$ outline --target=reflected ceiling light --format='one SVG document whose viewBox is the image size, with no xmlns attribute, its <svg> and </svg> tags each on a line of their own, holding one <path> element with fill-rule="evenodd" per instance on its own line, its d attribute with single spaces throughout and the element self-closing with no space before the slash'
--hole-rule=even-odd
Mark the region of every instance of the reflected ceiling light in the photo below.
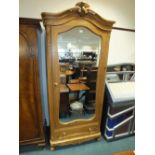
<svg viewBox="0 0 155 155">
<path fill-rule="evenodd" d="M 85 31 L 81 29 L 80 28 L 79 33 L 83 33 Z"/>
<path fill-rule="evenodd" d="M 67 45 L 67 47 L 69 50 L 72 46 L 73 45 L 69 42 Z"/>
</svg>

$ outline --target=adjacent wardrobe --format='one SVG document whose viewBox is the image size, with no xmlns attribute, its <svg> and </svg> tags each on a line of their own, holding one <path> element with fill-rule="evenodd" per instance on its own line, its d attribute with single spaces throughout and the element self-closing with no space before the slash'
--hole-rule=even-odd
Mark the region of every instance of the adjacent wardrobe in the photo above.
<svg viewBox="0 0 155 155">
<path fill-rule="evenodd" d="M 27 19 L 20 18 L 19 23 L 19 135 L 20 145 L 27 144 L 33 144 L 44 145 L 45 141 L 43 130 L 43 122 L 44 124 L 43 118 L 41 101 L 40 80 L 39 76 L 38 43 L 38 33 L 41 31 L 39 22 L 41 20 Z"/>
</svg>

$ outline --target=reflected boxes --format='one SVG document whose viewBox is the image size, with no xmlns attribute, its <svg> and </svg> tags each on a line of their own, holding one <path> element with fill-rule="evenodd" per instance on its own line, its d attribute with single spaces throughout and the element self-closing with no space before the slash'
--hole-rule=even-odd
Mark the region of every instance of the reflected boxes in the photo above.
<svg viewBox="0 0 155 155">
<path fill-rule="evenodd" d="M 64 74 L 60 74 L 60 83 L 62 84 L 66 84 L 66 75 Z"/>
</svg>

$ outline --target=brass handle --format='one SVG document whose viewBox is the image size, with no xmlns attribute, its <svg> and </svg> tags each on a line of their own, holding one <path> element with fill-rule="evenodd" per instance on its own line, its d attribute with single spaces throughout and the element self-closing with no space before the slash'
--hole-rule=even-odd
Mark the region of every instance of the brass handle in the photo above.
<svg viewBox="0 0 155 155">
<path fill-rule="evenodd" d="M 56 82 L 55 81 L 54 86 L 58 86 L 58 83 Z"/>
</svg>

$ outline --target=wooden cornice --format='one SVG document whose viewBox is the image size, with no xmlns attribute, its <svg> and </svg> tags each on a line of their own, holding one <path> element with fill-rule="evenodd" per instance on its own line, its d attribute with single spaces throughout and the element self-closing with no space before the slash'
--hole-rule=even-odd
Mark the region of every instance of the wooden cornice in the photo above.
<svg viewBox="0 0 155 155">
<path fill-rule="evenodd" d="M 91 10 L 89 5 L 88 4 L 83 2 L 80 2 L 76 4 L 75 7 L 72 8 L 62 12 L 58 13 L 50 13 L 44 12 L 40 15 L 42 15 L 43 22 L 45 26 L 48 25 L 53 25 L 53 26 L 57 25 L 61 25 L 71 21 L 75 19 L 84 19 L 93 24 L 101 29 L 108 31 L 111 31 L 112 25 L 116 22 L 108 20 L 102 17 L 92 10 Z"/>
<path fill-rule="evenodd" d="M 22 18 L 24 17 L 20 18 L 19 19 L 20 24 L 31 24 L 32 26 L 32 22 L 34 24 L 39 24 L 39 22 L 43 22 L 42 19 L 30 18 Z M 135 32 L 135 29 L 131 29 L 118 27 L 112 27 L 112 29 L 117 30 L 124 31 Z"/>
<path fill-rule="evenodd" d="M 19 24 L 30 25 L 36 26 L 41 29 L 40 22 L 42 22 L 42 19 L 30 18 L 19 18 Z"/>
</svg>

